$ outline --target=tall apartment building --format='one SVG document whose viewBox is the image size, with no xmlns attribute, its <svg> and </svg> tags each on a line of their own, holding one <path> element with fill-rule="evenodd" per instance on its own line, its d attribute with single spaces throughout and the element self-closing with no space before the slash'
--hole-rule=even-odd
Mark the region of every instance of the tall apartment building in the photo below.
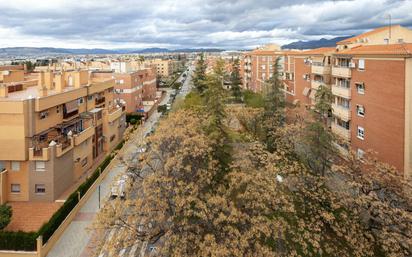
<svg viewBox="0 0 412 257">
<path fill-rule="evenodd" d="M 273 74 L 277 59 L 279 59 L 278 68 L 278 72 L 283 72 L 284 60 L 282 52 L 279 46 L 271 44 L 273 45 L 267 45 L 263 47 L 244 54 L 243 61 L 242 77 L 243 79 L 243 88 L 253 90 L 251 91 L 258 92 L 263 90 L 264 84 Z"/>
<path fill-rule="evenodd" d="M 24 74 L 18 71 L 8 70 L 2 72 L 3 78 L 0 87 L 0 203 L 11 201 L 43 201 L 50 202 L 56 200 L 61 194 L 67 190 L 106 153 L 112 150 L 122 138 L 125 127 L 125 113 L 122 107 L 114 104 L 114 79 L 97 77 L 85 70 L 57 71 L 44 71 L 37 73 L 37 79 L 26 80 Z M 8 81 L 5 77 L 17 74 L 12 81 Z"/>
<path fill-rule="evenodd" d="M 338 42 L 336 48 L 332 49 L 324 48 L 305 51 L 294 56 L 295 67 L 294 94 L 289 94 L 288 99 L 306 106 L 313 105 L 313 97 L 318 86 L 323 84 L 331 88 L 334 98 L 332 106 L 333 115 L 331 125 L 332 131 L 346 142 L 339 145 L 342 152 L 353 149 L 360 157 L 370 150 L 374 151 L 379 159 L 394 166 L 407 177 L 412 177 L 412 142 L 411 138 L 412 128 L 411 114 L 412 68 L 412 30 L 398 26 L 382 27 L 348 39 Z"/>
<path fill-rule="evenodd" d="M 142 68 L 136 69 L 127 62 L 112 62 L 111 64 L 114 72 L 96 71 L 95 76 L 106 78 L 113 78 L 115 81 L 115 101 L 125 106 L 128 113 L 139 112 L 144 112 L 144 101 L 151 101 L 155 100 L 157 88 L 156 87 L 156 75 L 153 68 Z M 113 68 L 118 67 L 120 68 Z"/>
</svg>

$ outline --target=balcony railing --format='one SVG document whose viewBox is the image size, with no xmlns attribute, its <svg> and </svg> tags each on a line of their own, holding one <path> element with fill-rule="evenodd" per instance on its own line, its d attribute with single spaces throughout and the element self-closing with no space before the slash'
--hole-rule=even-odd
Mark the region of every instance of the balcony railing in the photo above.
<svg viewBox="0 0 412 257">
<path fill-rule="evenodd" d="M 312 66 L 311 71 L 312 73 L 317 74 L 323 75 L 328 74 L 330 74 L 331 70 L 331 67 L 330 66 L 316 65 L 315 66 L 315 62 Z"/>
<path fill-rule="evenodd" d="M 344 139 L 349 141 L 351 137 L 350 130 L 340 126 L 334 122 L 333 121 L 331 128 L 332 128 L 332 132 Z"/>
<path fill-rule="evenodd" d="M 351 76 L 351 69 L 350 67 L 342 66 L 333 66 L 332 69 L 332 76 L 348 78 L 352 77 Z"/>
<path fill-rule="evenodd" d="M 336 116 L 345 121 L 349 121 L 351 118 L 351 112 L 350 108 L 348 108 L 338 105 L 334 103 L 332 104 L 333 114 Z"/>
<path fill-rule="evenodd" d="M 332 94 L 338 96 L 345 98 L 350 99 L 351 95 L 351 91 L 350 88 L 346 87 L 339 86 L 335 84 L 333 85 L 332 86 Z"/>
</svg>

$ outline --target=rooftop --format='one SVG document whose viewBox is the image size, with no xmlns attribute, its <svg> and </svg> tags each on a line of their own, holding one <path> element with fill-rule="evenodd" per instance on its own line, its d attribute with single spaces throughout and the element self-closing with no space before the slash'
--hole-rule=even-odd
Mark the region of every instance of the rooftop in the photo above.
<svg viewBox="0 0 412 257">
<path fill-rule="evenodd" d="M 374 45 L 364 45 L 355 47 L 350 49 L 344 50 L 334 53 L 336 55 L 388 55 L 405 56 L 412 57 L 412 43 L 405 43 L 403 44 L 396 44 Z"/>
</svg>

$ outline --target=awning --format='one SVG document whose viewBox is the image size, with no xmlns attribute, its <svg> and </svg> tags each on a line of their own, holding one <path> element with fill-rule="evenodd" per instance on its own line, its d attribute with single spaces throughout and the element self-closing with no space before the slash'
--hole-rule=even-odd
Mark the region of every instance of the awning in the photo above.
<svg viewBox="0 0 412 257">
<path fill-rule="evenodd" d="M 71 113 L 78 110 L 78 102 L 79 101 L 76 100 L 66 103 L 65 104 L 66 113 Z"/>
<path fill-rule="evenodd" d="M 309 87 L 305 87 L 303 91 L 303 95 L 306 96 L 308 96 L 310 89 Z"/>
</svg>

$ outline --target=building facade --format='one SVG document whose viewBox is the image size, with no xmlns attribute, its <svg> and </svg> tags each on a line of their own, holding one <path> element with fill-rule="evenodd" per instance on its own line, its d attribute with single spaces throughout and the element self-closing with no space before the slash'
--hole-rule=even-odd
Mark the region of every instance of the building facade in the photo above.
<svg viewBox="0 0 412 257">
<path fill-rule="evenodd" d="M 114 104 L 114 94 L 115 80 L 96 77 L 93 73 L 86 70 L 55 71 L 47 70 L 35 74 L 36 80 L 28 80 L 20 74 L 13 82 L 1 81 L 0 89 L 0 202 L 17 201 L 40 201 L 51 202 L 57 199 L 89 170 L 103 156 L 114 148 L 122 139 L 123 133 L 126 127 L 124 107 Z M 13 74 L 12 70 L 8 71 L 2 74 Z"/>
</svg>

